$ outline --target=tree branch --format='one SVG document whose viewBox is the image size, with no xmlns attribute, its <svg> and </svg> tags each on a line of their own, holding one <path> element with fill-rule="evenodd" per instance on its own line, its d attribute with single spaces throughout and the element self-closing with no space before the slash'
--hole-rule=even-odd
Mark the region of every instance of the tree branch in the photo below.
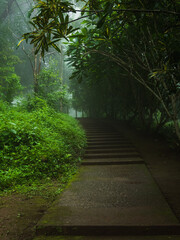
<svg viewBox="0 0 180 240">
<path fill-rule="evenodd" d="M 134 71 L 135 73 L 132 72 L 130 66 L 129 68 L 129 64 L 124 61 L 118 57 L 117 57 L 112 54 L 107 53 L 102 51 L 96 50 L 92 49 L 94 50 L 90 50 L 87 54 L 91 52 L 98 53 L 103 55 L 111 59 L 124 69 L 125 71 L 129 72 L 129 74 L 141 84 L 153 94 L 161 103 L 168 116 L 171 117 L 171 116 L 165 104 L 161 95 L 162 94 L 158 95 L 159 93 L 159 92 L 157 93 L 147 84 L 137 71 Z M 135 70 L 134 68 L 133 70 Z"/>
<path fill-rule="evenodd" d="M 159 9 L 155 10 L 139 9 L 112 9 L 112 12 L 127 12 L 142 13 L 157 13 L 155 14 L 159 13 L 157 14 L 161 13 L 166 14 L 176 15 L 180 15 L 180 13 L 178 12 L 171 11 L 165 10 L 157 10 Z M 88 13 L 92 12 L 95 13 L 104 12 L 104 10 L 80 10 L 78 9 L 74 11 L 79 12 L 90 12 Z M 71 12 L 73 11 L 68 11 Z"/>
<path fill-rule="evenodd" d="M 95 14 L 96 13 L 94 13 L 84 16 L 78 18 L 70 21 L 69 20 L 68 24 L 76 21 L 81 19 L 86 18 Z"/>
</svg>

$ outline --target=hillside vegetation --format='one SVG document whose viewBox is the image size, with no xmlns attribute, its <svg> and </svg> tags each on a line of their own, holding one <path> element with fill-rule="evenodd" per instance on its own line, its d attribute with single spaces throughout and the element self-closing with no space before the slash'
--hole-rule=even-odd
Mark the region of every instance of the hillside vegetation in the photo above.
<svg viewBox="0 0 180 240">
<path fill-rule="evenodd" d="M 55 179 L 64 179 L 72 175 L 80 161 L 80 157 L 83 151 L 86 141 L 84 132 L 76 120 L 63 113 L 58 113 L 47 106 L 46 102 L 38 98 L 36 98 L 18 107 L 13 107 L 1 102 L 0 105 L 0 184 L 0 191 L 21 189 L 25 185 L 27 188 L 39 184 L 43 181 L 46 182 Z"/>
</svg>

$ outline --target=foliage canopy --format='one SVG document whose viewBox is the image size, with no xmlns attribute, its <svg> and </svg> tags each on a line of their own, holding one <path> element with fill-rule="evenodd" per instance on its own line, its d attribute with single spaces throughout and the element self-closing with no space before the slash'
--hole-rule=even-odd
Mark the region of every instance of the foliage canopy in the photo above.
<svg viewBox="0 0 180 240">
<path fill-rule="evenodd" d="M 180 35 L 177 29 L 179 28 L 180 4 L 176 1 L 165 0 L 161 1 L 140 1 L 118 0 L 80 1 L 84 3 L 80 10 L 67 1 L 60 1 L 51 1 L 37 1 L 37 5 L 34 8 L 37 14 L 31 20 L 35 30 L 24 35 L 25 40 L 31 39 L 31 43 L 35 44 L 37 52 L 41 51 L 42 55 L 52 46 L 58 50 L 54 45 L 59 39 L 64 38 L 70 41 L 68 53 L 69 57 L 69 61 L 74 68 L 72 79 L 76 78 L 79 82 L 86 81 L 81 87 L 72 84 L 74 94 L 79 104 L 79 108 L 83 109 L 91 116 L 96 115 L 116 117 L 135 118 L 143 124 L 149 127 L 156 121 L 159 126 L 163 125 L 168 121 L 173 121 L 176 133 L 180 140 L 179 113 L 179 103 L 180 91 L 179 74 L 180 70 L 179 57 L 179 43 Z M 72 25 L 75 21 L 85 19 L 79 28 L 76 32 L 72 34 L 75 30 Z M 70 19 L 71 14 L 81 12 L 81 16 L 76 19 Z M 127 93 L 126 99 L 124 99 L 123 91 Z"/>
</svg>

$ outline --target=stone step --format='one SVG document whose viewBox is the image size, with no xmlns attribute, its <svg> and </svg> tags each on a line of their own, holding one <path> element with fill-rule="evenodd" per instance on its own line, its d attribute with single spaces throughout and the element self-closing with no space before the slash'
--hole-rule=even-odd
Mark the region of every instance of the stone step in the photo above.
<svg viewBox="0 0 180 240">
<path fill-rule="evenodd" d="M 92 143 L 101 142 L 105 142 L 105 143 L 107 142 L 111 143 L 112 141 L 112 144 L 118 143 L 119 141 L 119 143 L 124 142 L 130 142 L 126 139 L 122 138 L 111 138 L 113 139 L 107 138 L 98 138 L 100 139 L 96 138 L 98 139 L 90 138 L 92 139 L 87 138 L 87 143 Z"/>
<path fill-rule="evenodd" d="M 83 235 L 85 237 L 81 240 L 86 240 L 86 236 L 103 236 L 101 235 L 109 236 L 113 235 L 114 236 L 125 236 L 125 235 L 129 236 L 134 235 L 134 236 L 151 235 L 151 239 L 150 237 L 149 240 L 157 240 L 156 236 L 159 235 L 178 235 L 176 239 L 180 240 L 180 226 L 175 224 L 173 225 L 160 225 L 152 226 L 146 225 L 136 226 L 108 226 L 110 225 L 104 226 L 83 226 L 85 225 L 79 226 L 65 226 L 57 227 L 59 226 L 44 227 L 44 229 L 37 229 L 36 233 L 37 235 L 41 235 L 44 233 L 46 236 L 51 235 L 56 235 L 68 236 L 66 235 L 74 236 L 78 236 L 78 239 L 77 237 L 74 239 L 79 240 L 79 236 Z M 64 240 L 63 236 L 60 240 Z M 144 237 L 140 239 L 144 240 Z M 173 238 L 169 238 L 173 240 L 175 239 Z M 158 239 L 163 239 L 162 237 Z M 118 240 L 122 238 L 117 238 Z M 88 215 L 89 211 L 87 211 Z M 139 240 L 139 238 L 135 238 L 137 239 Z M 96 214 L 95 211 L 94 214 Z"/>
<path fill-rule="evenodd" d="M 89 131 L 91 130 L 87 131 L 89 130 L 84 131 L 87 133 L 85 134 L 102 134 L 107 133 L 108 134 L 112 134 L 113 131 L 111 130 L 103 131 L 105 130 L 95 130 Z"/>
<path fill-rule="evenodd" d="M 109 131 L 117 131 L 115 128 L 107 126 L 103 126 L 99 127 L 101 126 L 97 127 L 99 126 L 95 127 L 91 126 L 92 127 L 88 126 L 90 127 L 84 126 L 83 126 L 86 132 L 87 131 L 96 131 L 103 130 L 104 132 Z"/>
<path fill-rule="evenodd" d="M 109 131 L 109 129 L 115 131 L 115 128 L 111 126 L 107 125 L 102 125 L 104 124 L 100 125 L 84 125 L 82 126 L 86 129 L 84 130 L 89 130 L 89 129 L 91 130 L 96 129 L 94 130 L 103 129 L 105 132 L 108 128 Z"/>
<path fill-rule="evenodd" d="M 118 135 L 112 135 L 110 136 L 87 136 L 87 140 L 112 140 L 110 139 L 115 140 L 113 139 L 117 140 L 116 139 L 124 140 L 128 140 L 122 136 Z"/>
<path fill-rule="evenodd" d="M 103 148 L 101 149 L 87 149 L 85 153 L 86 154 L 87 154 L 102 153 L 100 154 L 105 153 L 114 153 L 129 152 L 135 152 L 135 148 L 131 146 L 132 147 L 126 148 L 127 147 L 112 148 L 106 149 L 108 148 L 104 149 Z"/>
<path fill-rule="evenodd" d="M 86 154 L 84 155 L 84 159 L 92 159 L 96 158 L 94 159 L 101 158 L 122 158 L 135 157 L 139 157 L 140 155 L 139 153 L 135 151 L 131 152 L 130 152 L 124 151 L 126 152 L 112 153 L 102 153 Z"/>
<path fill-rule="evenodd" d="M 85 133 L 89 136 L 97 136 L 95 137 L 104 136 L 108 136 L 106 137 L 115 136 L 123 136 L 123 134 L 116 132 L 118 133 L 114 132 L 115 133 L 111 132 L 102 132 L 97 134 L 93 133 Z"/>
<path fill-rule="evenodd" d="M 180 223 L 171 210 L 149 172 L 144 164 L 131 164 L 129 165 L 89 166 L 82 166 L 79 172 L 68 187 L 54 203 L 38 223 L 36 230 L 36 235 L 69 235 L 80 236 L 97 235 L 101 236 L 116 235 L 153 235 L 180 234 Z"/>
<path fill-rule="evenodd" d="M 86 149 L 88 150 L 93 149 L 111 149 L 116 148 L 114 149 L 123 147 L 128 148 L 132 148 L 133 146 L 133 145 L 129 143 L 130 144 L 124 143 L 117 144 L 117 143 L 113 145 L 111 144 L 102 144 L 104 145 L 99 144 L 95 145 L 97 144 L 92 145 L 94 144 L 88 145 Z"/>
<path fill-rule="evenodd" d="M 100 131 L 100 134 L 103 135 L 114 135 L 112 134 L 117 135 L 124 135 L 120 132 L 114 131 Z M 87 133 L 92 135 L 93 134 L 95 133 L 88 132 L 86 129 L 86 131 Z"/>
<path fill-rule="evenodd" d="M 128 141 L 114 141 L 116 142 L 108 141 L 100 141 L 88 142 L 87 140 L 87 146 L 90 147 L 94 147 L 98 146 L 96 147 L 101 146 L 109 146 L 113 144 L 114 145 L 119 145 L 117 146 L 124 145 L 130 145 L 132 146 L 130 142 Z"/>
<path fill-rule="evenodd" d="M 106 124 L 94 124 L 96 125 L 92 124 L 94 125 L 83 124 L 83 127 L 86 129 L 103 129 L 104 130 L 109 129 L 114 130 L 114 127 Z"/>
<path fill-rule="evenodd" d="M 85 129 L 85 132 L 88 133 L 97 133 L 95 132 L 105 133 L 103 134 L 108 133 L 108 134 L 113 133 L 113 134 L 116 133 L 120 133 L 118 134 L 122 133 L 112 129 Z"/>
<path fill-rule="evenodd" d="M 96 139 L 103 138 L 101 139 L 105 138 L 107 139 L 108 138 L 115 138 L 126 139 L 124 136 L 120 135 L 103 135 L 97 134 L 99 135 L 86 135 L 87 139 L 92 139 L 92 138 Z"/>
<path fill-rule="evenodd" d="M 84 165 L 120 165 L 137 164 L 143 164 L 144 162 L 142 158 L 138 157 L 125 157 L 127 158 L 122 157 L 120 158 L 99 158 L 95 159 L 97 158 L 89 159 L 84 159 L 81 164 Z"/>
<path fill-rule="evenodd" d="M 126 139 L 121 138 L 123 139 L 119 138 L 121 139 L 115 139 L 111 138 L 113 139 L 107 138 L 109 139 L 89 139 L 91 140 L 87 139 L 87 143 L 89 144 L 92 143 L 96 144 L 97 143 L 102 143 L 100 142 L 105 143 L 113 143 L 111 144 L 118 143 L 124 143 L 122 142 L 127 143 L 128 141 L 128 143 L 130 142 Z"/>
<path fill-rule="evenodd" d="M 122 236 L 113 236 L 115 235 L 107 236 L 71 236 L 73 235 L 67 236 L 48 236 L 42 235 L 37 237 L 33 240 L 180 240 L 180 236 L 178 235 L 150 235 L 148 236 L 146 235 L 142 236 L 144 235 Z"/>
</svg>

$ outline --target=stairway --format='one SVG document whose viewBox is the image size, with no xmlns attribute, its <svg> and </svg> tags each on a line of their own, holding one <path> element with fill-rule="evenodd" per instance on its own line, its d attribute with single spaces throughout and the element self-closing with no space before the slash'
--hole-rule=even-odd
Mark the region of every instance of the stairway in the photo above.
<svg viewBox="0 0 180 240">
<path fill-rule="evenodd" d="M 124 137 L 121 133 L 116 131 L 113 127 L 109 126 L 105 123 L 96 121 L 81 120 L 81 124 L 82 124 L 86 132 L 87 138 L 87 147 L 86 151 L 82 165 L 105 165 L 110 164 L 108 165 L 119 164 L 133 164 L 144 163 L 138 151 L 129 140 Z"/>
<path fill-rule="evenodd" d="M 82 119 L 80 122 L 86 131 L 87 139 L 87 147 L 82 164 L 79 172 L 68 187 L 54 203 L 48 211 L 39 222 L 36 229 L 36 236 L 35 240 L 59 240 L 63 239 L 68 240 L 99 240 L 103 239 L 112 240 L 170 240 L 180 240 L 180 226 L 179 222 L 171 210 L 148 170 L 139 152 L 129 140 L 105 121 L 88 119 Z"/>
</svg>

